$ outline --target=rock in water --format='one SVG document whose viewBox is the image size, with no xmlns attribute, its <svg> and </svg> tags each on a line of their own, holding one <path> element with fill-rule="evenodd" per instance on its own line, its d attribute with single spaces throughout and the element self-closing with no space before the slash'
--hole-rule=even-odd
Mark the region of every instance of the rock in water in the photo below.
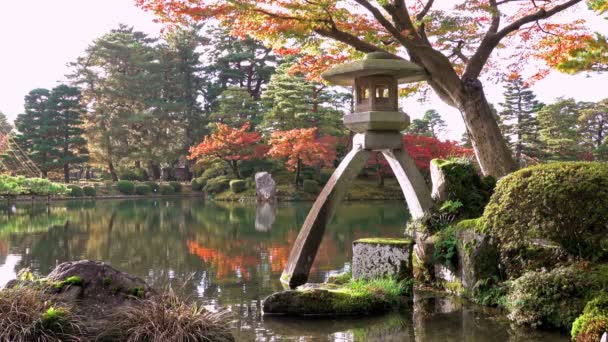
<svg viewBox="0 0 608 342">
<path fill-rule="evenodd" d="M 258 200 L 266 202 L 273 201 L 276 199 L 276 184 L 272 177 L 270 173 L 266 172 L 259 172 L 255 174 L 256 192 Z"/>
<path fill-rule="evenodd" d="M 361 239 L 353 242 L 353 258 L 352 267 L 353 279 L 358 280 L 363 279 L 367 280 L 382 277 L 392 277 L 398 280 L 408 279 L 413 277 L 412 262 L 412 257 L 413 241 L 409 239 L 377 238 L 370 238 L 368 239 Z"/>
</svg>

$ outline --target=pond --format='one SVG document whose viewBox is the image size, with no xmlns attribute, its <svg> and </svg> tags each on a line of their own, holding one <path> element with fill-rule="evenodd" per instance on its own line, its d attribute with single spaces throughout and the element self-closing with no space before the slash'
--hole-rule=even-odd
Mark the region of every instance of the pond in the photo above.
<svg viewBox="0 0 608 342">
<path fill-rule="evenodd" d="M 493 310 L 434 295 L 418 293 L 416 302 L 412 308 L 382 316 L 358 319 L 298 320 L 262 317 L 260 306 L 264 297 L 282 289 L 279 279 L 292 245 L 311 205 L 307 203 L 282 204 L 277 207 L 208 202 L 194 198 L 190 199 L 111 200 L 55 202 L 50 205 L 22 203 L 12 208 L 2 208 L 0 215 L 0 288 L 22 268 L 28 267 L 44 276 L 61 262 L 79 259 L 102 260 L 123 271 L 140 276 L 157 288 L 174 290 L 183 295 L 201 302 L 211 308 L 228 307 L 234 313 L 235 323 L 234 333 L 239 341 L 514 341 L 569 341 L 566 336 L 512 329 L 502 315 Z M 324 281 L 329 275 L 349 269 L 352 242 L 360 238 L 374 236 L 401 236 L 408 215 L 402 202 L 351 202 L 342 205 L 327 231 L 311 273 L 311 281 Z"/>
</svg>

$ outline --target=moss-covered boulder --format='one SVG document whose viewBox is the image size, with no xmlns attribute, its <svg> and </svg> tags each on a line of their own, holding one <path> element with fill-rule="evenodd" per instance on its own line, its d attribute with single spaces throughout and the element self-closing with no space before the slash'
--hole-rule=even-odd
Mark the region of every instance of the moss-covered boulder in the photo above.
<svg viewBox="0 0 608 342">
<path fill-rule="evenodd" d="M 569 331 L 573 323 L 582 312 L 587 302 L 593 299 L 608 288 L 608 264 L 590 266 L 583 263 L 572 264 L 572 265 L 559 267 L 549 271 L 530 271 L 512 282 L 506 300 L 506 306 L 509 312 L 509 318 L 518 324 L 536 327 L 559 329 L 565 331 Z"/>
<path fill-rule="evenodd" d="M 439 203 L 447 201 L 457 201 L 462 203 L 462 209 L 460 215 L 463 218 L 472 218 L 479 217 L 483 212 L 484 208 L 488 202 L 493 191 L 495 180 L 490 177 L 481 178 L 472 161 L 465 158 L 453 158 L 449 159 L 435 159 L 431 161 L 430 167 L 432 182 L 432 196 Z"/>
<path fill-rule="evenodd" d="M 506 267 L 509 277 L 517 277 L 526 270 L 525 261 L 537 258 L 529 255 L 534 252 L 534 241 L 538 239 L 553 242 L 562 247 L 568 254 L 590 260 L 600 260 L 608 258 L 608 184 L 608 164 L 604 163 L 575 162 L 571 163 L 555 163 L 535 166 L 517 171 L 503 178 L 499 181 L 494 194 L 486 208 L 483 216 L 487 226 L 488 232 L 499 248 L 502 262 Z M 547 251 L 543 247 L 542 254 Z"/>
<path fill-rule="evenodd" d="M 412 280 L 400 281 L 392 279 L 377 279 L 368 281 L 351 281 L 343 285 L 329 284 L 305 284 L 293 290 L 288 290 L 275 293 L 267 297 L 263 303 L 263 310 L 265 315 L 306 316 L 323 316 L 366 315 L 381 313 L 411 301 L 412 295 Z"/>
<path fill-rule="evenodd" d="M 413 240 L 405 238 L 365 238 L 353 242 L 353 250 L 352 271 L 353 279 L 357 280 L 362 279 L 367 280 L 386 277 L 392 277 L 398 280 L 408 279 L 413 277 L 412 264 L 412 258 Z"/>
<path fill-rule="evenodd" d="M 457 244 L 458 266 L 462 285 L 466 291 L 467 296 L 473 298 L 477 296 L 484 285 L 488 284 L 489 281 L 495 282 L 497 278 L 500 278 L 499 261 L 499 255 L 498 250 L 492 243 L 488 235 L 483 234 L 483 223 L 482 219 L 463 220 L 457 224 Z"/>
</svg>

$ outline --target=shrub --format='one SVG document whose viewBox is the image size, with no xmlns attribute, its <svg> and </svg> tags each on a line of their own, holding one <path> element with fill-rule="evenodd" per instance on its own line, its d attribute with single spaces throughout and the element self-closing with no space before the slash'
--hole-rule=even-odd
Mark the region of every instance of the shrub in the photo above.
<svg viewBox="0 0 608 342">
<path fill-rule="evenodd" d="M 178 298 L 174 294 L 170 293 L 143 300 L 139 299 L 131 305 L 111 315 L 108 327 L 98 338 L 99 340 L 120 341 L 160 341 L 164 340 L 181 341 L 212 341 L 223 342 L 234 341 L 234 337 L 230 333 L 226 312 L 212 313 L 208 312 L 201 306 L 186 303 Z"/>
<path fill-rule="evenodd" d="M 169 185 L 174 188 L 174 192 L 179 193 L 182 191 L 182 184 L 180 182 L 174 181 L 172 181 L 168 183 L 170 184 Z"/>
<path fill-rule="evenodd" d="M 246 190 L 246 184 L 244 180 L 231 180 L 229 183 L 230 188 L 234 193 L 238 193 L 242 192 Z"/>
<path fill-rule="evenodd" d="M 18 286 L 10 289 L 3 289 L 0 293 L 0 341 L 79 341 L 84 332 L 84 324 L 81 318 L 73 313 L 70 307 L 62 305 L 52 304 L 47 295 L 43 291 L 32 287 Z"/>
<path fill-rule="evenodd" d="M 69 193 L 71 197 L 80 197 L 84 196 L 84 194 L 83 190 L 80 186 L 76 185 L 70 185 L 69 184 L 68 189 L 70 189 L 70 193 Z"/>
<path fill-rule="evenodd" d="M 154 181 L 146 181 L 142 183 L 150 187 L 150 191 L 154 193 L 155 193 L 159 192 L 160 188 L 160 184 Z"/>
<path fill-rule="evenodd" d="M 475 218 L 481 216 L 485 207 L 490 199 L 496 182 L 492 177 L 481 178 L 478 174 L 472 161 L 466 158 L 452 158 L 450 159 L 436 159 L 432 160 L 433 165 L 437 167 L 445 176 L 445 180 L 447 196 L 447 200 L 461 202 L 462 206 L 459 212 L 459 218 Z"/>
<path fill-rule="evenodd" d="M 152 191 L 149 185 L 145 184 L 139 184 L 135 186 L 135 193 L 138 195 L 146 195 L 150 193 Z"/>
<path fill-rule="evenodd" d="M 305 179 L 303 182 L 303 191 L 307 193 L 315 194 L 319 192 L 319 185 L 317 181 L 310 179 Z"/>
<path fill-rule="evenodd" d="M 592 342 L 600 340 L 604 332 L 608 331 L 608 292 L 604 292 L 586 304 L 582 315 L 577 318 L 573 324 L 571 332 L 572 339 L 578 342 Z"/>
<path fill-rule="evenodd" d="M 496 242 L 501 252 L 501 259 L 511 273 L 517 273 L 519 268 L 516 260 L 530 245 L 532 239 L 547 239 L 560 245 L 569 253 L 583 258 L 598 259 L 608 254 L 608 180 L 608 164 L 602 163 L 575 162 L 571 163 L 557 163 L 533 166 L 510 174 L 499 181 L 496 190 L 484 212 L 484 219 L 488 226 L 489 233 Z"/>
<path fill-rule="evenodd" d="M 162 184 L 160 187 L 160 194 L 163 195 L 169 195 L 174 194 L 175 190 L 174 189 L 171 185 L 166 184 Z"/>
<path fill-rule="evenodd" d="M 227 175 L 231 172 L 222 164 L 216 163 L 204 171 L 200 178 L 201 180 L 205 181 Z"/>
<path fill-rule="evenodd" d="M 97 192 L 96 187 L 86 186 L 82 188 L 84 189 L 83 190 L 85 195 L 91 197 L 95 197 Z"/>
<path fill-rule="evenodd" d="M 191 181 L 191 187 L 193 191 L 201 191 L 203 188 L 206 182 L 199 178 L 196 178 Z"/>
<path fill-rule="evenodd" d="M 518 324 L 536 327 L 555 328 L 563 330 L 570 330 L 572 323 L 582 312 L 586 302 L 608 286 L 608 265 L 597 266 L 593 267 L 582 264 L 574 264 L 556 268 L 550 271 L 530 271 L 512 282 L 510 287 L 506 305 L 509 312 L 509 318 Z"/>
<path fill-rule="evenodd" d="M 207 181 L 204 187 L 204 191 L 211 194 L 218 193 L 219 193 L 228 189 L 229 187 L 229 183 L 230 179 L 226 176 L 219 176 L 221 177 L 214 178 Z"/>
<path fill-rule="evenodd" d="M 134 194 L 135 188 L 135 184 L 131 181 L 126 180 L 122 180 L 117 182 L 116 186 L 119 191 L 123 194 L 127 195 L 131 195 Z"/>
<path fill-rule="evenodd" d="M 141 181 L 142 181 L 146 178 L 147 178 L 146 172 L 142 169 L 127 169 L 120 172 L 119 177 L 120 180 Z"/>
</svg>

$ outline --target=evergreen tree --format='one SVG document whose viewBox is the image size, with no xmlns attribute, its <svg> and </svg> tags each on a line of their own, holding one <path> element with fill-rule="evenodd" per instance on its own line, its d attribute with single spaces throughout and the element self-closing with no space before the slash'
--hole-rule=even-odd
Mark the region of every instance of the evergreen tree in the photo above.
<svg viewBox="0 0 608 342">
<path fill-rule="evenodd" d="M 85 112 L 85 108 L 81 103 L 81 94 L 78 88 L 72 87 L 65 85 L 60 85 L 52 90 L 49 100 L 54 122 L 57 128 L 57 135 L 56 139 L 57 145 L 57 164 L 63 165 L 64 179 L 67 184 L 70 180 L 70 166 L 76 164 L 80 164 L 89 160 L 88 151 L 86 147 L 87 142 L 83 137 L 84 131 L 82 118 Z"/>
<path fill-rule="evenodd" d="M 577 125 L 580 112 L 580 106 L 572 99 L 567 99 L 559 98 L 556 103 L 544 106 L 538 113 L 537 116 L 539 126 L 540 140 L 544 147 L 544 151 L 549 159 L 554 160 L 574 160 L 578 159 L 582 151 L 579 141 L 578 127 Z"/>
<path fill-rule="evenodd" d="M 343 113 L 335 108 L 334 101 L 337 97 L 336 93 L 329 92 L 324 85 L 308 81 L 302 74 L 293 75 L 288 72 L 292 64 L 284 63 L 277 68 L 277 72 L 272 76 L 266 90 L 262 95 L 262 99 L 265 109 L 262 126 L 273 131 L 279 130 L 284 131 L 299 128 L 309 128 L 318 127 L 322 134 L 334 134 L 342 130 L 340 121 Z"/>
<path fill-rule="evenodd" d="M 415 135 L 426 136 L 432 136 L 428 121 L 427 121 L 423 119 L 413 119 L 410 124 L 408 128 L 406 129 L 406 133 Z"/>
<path fill-rule="evenodd" d="M 525 84 L 520 76 L 509 80 L 505 86 L 504 99 L 504 103 L 500 104 L 503 109 L 499 114 L 501 123 L 500 126 L 503 134 L 507 140 L 517 160 L 521 160 L 523 154 L 530 156 L 538 156 L 539 152 L 539 138 L 538 125 L 535 114 L 541 107 L 541 105 L 532 90 Z"/>
<path fill-rule="evenodd" d="M 249 121 L 253 130 L 259 123 L 260 119 L 259 115 L 260 111 L 260 103 L 253 98 L 247 89 L 236 87 L 229 87 L 222 92 L 218 99 L 218 104 L 217 108 L 209 117 L 211 120 L 226 124 L 234 128 L 240 127 Z"/>
<path fill-rule="evenodd" d="M 594 156 L 598 159 L 603 160 L 607 160 L 608 155 L 606 153 L 608 149 L 607 143 L 608 127 L 608 99 L 603 100 L 595 103 L 581 105 L 585 107 L 581 111 L 578 119 L 579 131 L 582 136 L 583 144 L 593 151 Z"/>
<path fill-rule="evenodd" d="M 1 111 L 0 112 L 0 133 L 4 134 L 4 135 L 8 134 L 12 131 L 13 127 L 11 123 L 8 120 L 8 119 L 5 114 Z"/>
<path fill-rule="evenodd" d="M 424 121 L 427 123 L 429 132 L 431 137 L 437 138 L 440 133 L 444 132 L 447 126 L 445 122 L 437 111 L 432 109 L 426 111 L 422 119 Z"/>
<path fill-rule="evenodd" d="M 47 177 L 49 171 L 57 167 L 58 163 L 56 157 L 59 154 L 58 145 L 57 123 L 50 100 L 51 92 L 47 89 L 40 88 L 32 90 L 29 94 L 25 96 L 24 113 L 18 115 L 15 121 L 15 125 L 19 133 L 15 137 L 15 141 L 19 146 L 39 168 L 41 172 L 41 177 Z"/>
</svg>

